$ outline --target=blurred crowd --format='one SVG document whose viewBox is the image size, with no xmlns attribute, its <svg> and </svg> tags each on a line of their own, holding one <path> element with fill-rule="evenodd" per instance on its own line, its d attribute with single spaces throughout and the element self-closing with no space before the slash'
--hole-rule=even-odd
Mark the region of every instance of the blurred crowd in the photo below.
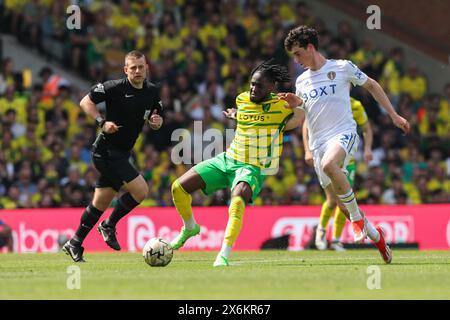
<svg viewBox="0 0 450 320">
<path fill-rule="evenodd" d="M 302 24 L 313 26 L 319 31 L 321 52 L 328 58 L 351 60 L 370 76 L 381 83 L 399 113 L 412 123 L 412 133 L 406 137 L 394 128 L 389 118 L 365 90 L 354 88 L 350 94 L 363 102 L 374 130 L 374 159 L 366 164 L 359 152 L 355 185 L 359 203 L 382 204 L 450 203 L 450 83 L 436 93 L 427 87 L 427 75 L 416 65 L 405 65 L 404 52 L 400 47 L 384 52 L 376 48 L 370 38 L 358 39 L 348 22 L 342 21 L 334 29 L 327 29 L 306 4 L 294 1 L 228 0 L 77 1 L 81 8 L 81 29 L 68 30 L 66 9 L 71 1 L 39 0 L 0 0 L 0 27 L 12 35 L 38 55 L 54 59 L 93 84 L 109 79 L 123 77 L 124 55 L 134 48 L 146 53 L 150 68 L 150 79 L 161 86 L 161 99 L 165 109 L 165 124 L 160 131 L 152 131 L 146 126 L 133 152 L 133 162 L 149 183 L 150 193 L 141 206 L 172 206 L 170 184 L 189 168 L 189 164 L 174 164 L 170 155 L 176 142 L 171 139 L 173 131 L 184 127 L 206 147 L 210 142 L 201 134 L 212 127 L 221 131 L 236 126 L 231 120 L 223 119 L 222 110 L 235 106 L 235 98 L 240 92 L 249 90 L 249 73 L 257 63 L 272 57 L 288 66 L 293 80 L 278 89 L 292 92 L 295 79 L 303 70 L 285 53 L 283 41 L 289 29 Z M 30 70 L 16 70 L 13 57 L 4 57 L 0 67 L 0 208 L 86 206 L 92 197 L 97 174 L 90 161 L 90 146 L 95 138 L 96 128 L 93 119 L 88 119 L 77 104 L 85 94 L 49 67 L 43 68 L 39 74 L 30 74 Z M 304 163 L 301 129 L 287 133 L 280 169 L 276 175 L 268 177 L 255 205 L 321 204 L 324 197 L 313 168 Z M 193 205 L 226 205 L 229 199 L 229 191 L 222 191 L 209 198 L 197 192 L 193 197 Z M 194 130 L 194 121 L 201 121 L 201 130 Z M 62 54 L 56 55 L 58 47 Z"/>
</svg>

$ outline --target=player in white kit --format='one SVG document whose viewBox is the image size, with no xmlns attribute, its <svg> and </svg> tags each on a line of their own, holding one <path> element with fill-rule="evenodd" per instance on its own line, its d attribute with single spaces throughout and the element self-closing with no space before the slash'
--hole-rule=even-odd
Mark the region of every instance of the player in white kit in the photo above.
<svg viewBox="0 0 450 320">
<path fill-rule="evenodd" d="M 327 191 L 335 195 L 339 205 L 351 222 L 355 242 L 362 242 L 367 236 L 374 241 L 386 263 L 390 263 L 392 258 L 391 250 L 384 240 L 383 231 L 380 227 L 374 228 L 358 208 L 355 196 L 344 171 L 348 163 L 356 151 L 359 140 L 351 110 L 349 89 L 352 84 L 362 86 L 368 90 L 374 98 L 389 114 L 395 126 L 408 133 L 410 128 L 408 121 L 396 113 L 384 91 L 379 84 L 361 71 L 351 62 L 347 60 L 328 60 L 318 52 L 318 38 L 317 31 L 306 26 L 300 26 L 290 31 L 285 41 L 285 49 L 292 54 L 295 61 L 307 70 L 296 79 L 296 94 L 290 93 L 280 93 L 280 97 L 288 101 L 290 105 L 295 105 L 294 100 L 305 111 L 309 132 L 309 147 L 313 155 L 314 165 L 322 187 Z"/>
</svg>

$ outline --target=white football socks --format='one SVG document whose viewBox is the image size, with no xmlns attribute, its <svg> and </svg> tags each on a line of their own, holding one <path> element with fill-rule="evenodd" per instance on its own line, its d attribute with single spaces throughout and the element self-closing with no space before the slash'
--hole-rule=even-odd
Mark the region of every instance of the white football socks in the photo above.
<svg viewBox="0 0 450 320">
<path fill-rule="evenodd" d="M 380 240 L 380 235 L 378 231 L 375 228 L 368 220 L 365 216 L 364 218 L 365 224 L 367 232 L 368 237 L 373 241 L 376 243 Z"/>
<path fill-rule="evenodd" d="M 228 259 L 231 253 L 232 247 L 225 244 L 225 243 L 221 245 L 223 246 L 222 247 L 220 253 L 219 251 L 219 255 L 220 255 L 226 258 L 227 259 Z"/>
<path fill-rule="evenodd" d="M 359 211 L 355 196 L 352 189 L 350 189 L 346 194 L 342 195 L 338 195 L 339 198 L 348 210 L 350 217 L 351 222 L 356 221 L 362 219 L 362 217 Z"/>
<path fill-rule="evenodd" d="M 196 222 L 193 215 L 188 219 L 187 220 L 183 220 L 185 228 L 188 230 L 190 230 L 194 229 L 194 228 L 196 224 Z"/>
</svg>

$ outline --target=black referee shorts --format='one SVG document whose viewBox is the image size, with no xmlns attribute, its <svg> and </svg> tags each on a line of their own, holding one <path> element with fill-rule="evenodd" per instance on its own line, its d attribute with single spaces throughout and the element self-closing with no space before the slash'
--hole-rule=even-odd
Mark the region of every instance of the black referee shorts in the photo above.
<svg viewBox="0 0 450 320">
<path fill-rule="evenodd" d="M 97 188 L 103 188 L 110 187 L 118 192 L 124 183 L 127 183 L 135 179 L 139 174 L 129 161 L 130 153 L 107 148 L 101 152 L 92 152 L 91 155 L 94 166 L 101 173 L 96 185 Z"/>
</svg>

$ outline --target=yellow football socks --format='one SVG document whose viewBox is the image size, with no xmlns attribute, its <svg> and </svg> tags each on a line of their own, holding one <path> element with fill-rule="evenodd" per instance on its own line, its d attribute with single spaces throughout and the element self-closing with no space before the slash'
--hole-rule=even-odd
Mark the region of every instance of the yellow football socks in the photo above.
<svg viewBox="0 0 450 320">
<path fill-rule="evenodd" d="M 236 240 L 240 232 L 242 225 L 243 216 L 245 208 L 245 202 L 243 198 L 238 196 L 234 196 L 236 197 L 232 197 L 231 202 L 229 208 L 229 217 L 227 225 L 225 232 L 224 242 L 227 246 L 232 247 Z"/>
<path fill-rule="evenodd" d="M 185 222 L 185 223 L 192 219 L 192 198 L 190 194 L 185 191 L 181 185 L 177 179 L 172 185 L 172 190 L 171 188 L 173 200 L 177 211 Z"/>
<path fill-rule="evenodd" d="M 333 211 L 333 208 L 329 208 L 327 202 L 324 202 L 322 206 L 320 217 L 319 225 L 324 229 L 326 229 L 328 223 Z"/>
<path fill-rule="evenodd" d="M 333 239 L 337 240 L 340 239 L 341 236 L 346 223 L 347 218 L 346 217 L 342 210 L 338 207 L 337 207 L 335 212 L 333 228 Z"/>
</svg>

